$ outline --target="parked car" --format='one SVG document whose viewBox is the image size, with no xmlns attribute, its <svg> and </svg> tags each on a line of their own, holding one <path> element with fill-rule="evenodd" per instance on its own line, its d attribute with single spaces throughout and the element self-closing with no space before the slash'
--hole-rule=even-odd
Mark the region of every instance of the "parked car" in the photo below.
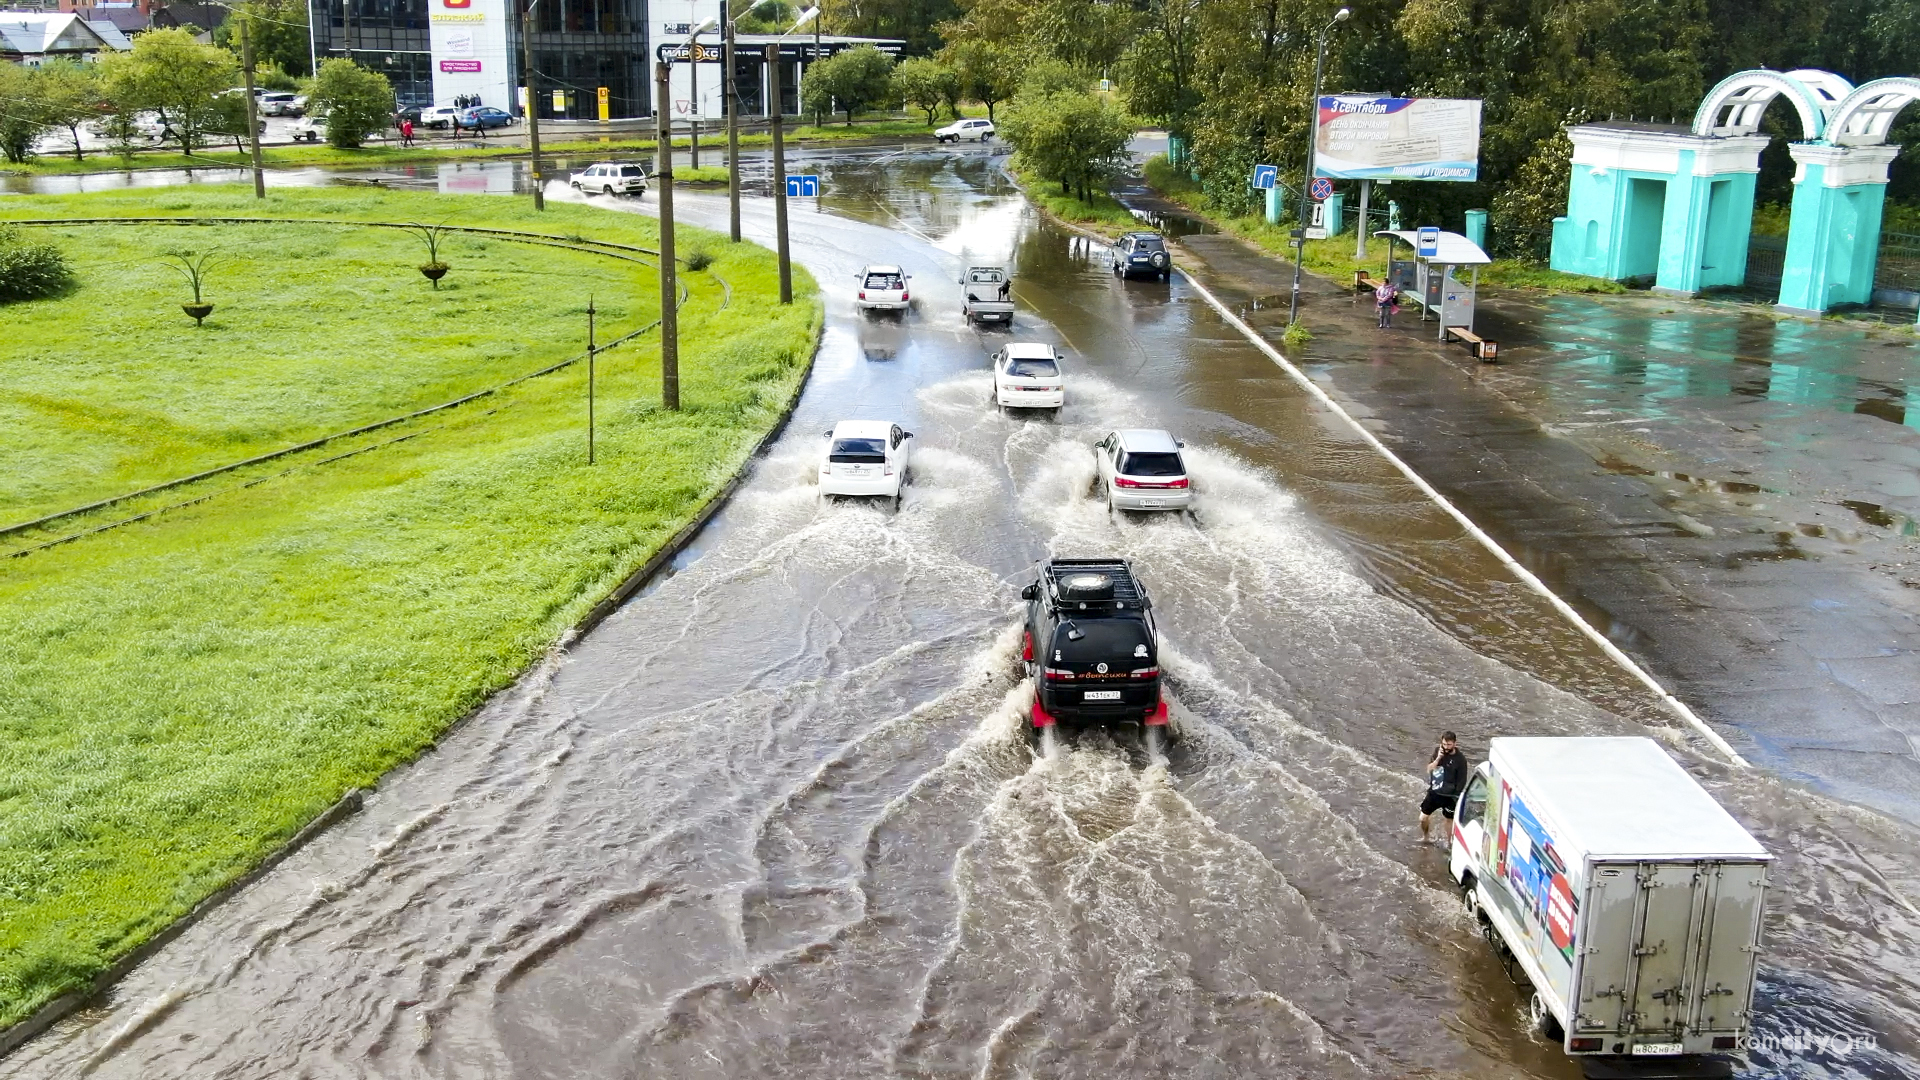
<svg viewBox="0 0 1920 1080">
<path fill-rule="evenodd" d="M 1027 607 L 1021 657 L 1028 677 L 1034 680 L 1035 697 L 1027 727 L 1030 737 L 1055 724 L 1107 726 L 1134 723 L 1168 732 L 1169 714 L 1162 696 L 1156 630 L 1147 593 L 1126 559 L 1056 559 L 1043 563 L 1036 581 L 1021 590 Z"/>
<path fill-rule="evenodd" d="M 258 98 L 258 110 L 264 116 L 285 116 L 300 115 L 295 111 L 295 103 L 299 100 L 298 95 L 288 92 L 267 92 Z"/>
<path fill-rule="evenodd" d="M 1016 343 L 1008 345 L 993 356 L 995 402 L 1001 408 L 1060 409 L 1064 403 L 1064 386 L 1059 353 L 1053 346 L 1042 343 Z"/>
<path fill-rule="evenodd" d="M 829 441 L 819 471 L 819 489 L 823 495 L 890 498 L 898 508 L 909 465 L 909 442 L 914 436 L 896 424 L 885 421 L 846 420 L 838 423 L 823 436 Z"/>
<path fill-rule="evenodd" d="M 1000 321 L 1010 326 L 1014 311 L 1014 305 L 1011 296 L 1011 277 L 1001 266 L 970 266 L 958 281 L 963 287 L 963 315 L 970 325 L 976 321 Z"/>
<path fill-rule="evenodd" d="M 409 106 L 403 104 L 398 107 L 394 115 L 394 126 L 397 127 L 400 122 L 408 120 L 412 121 L 416 126 L 420 125 L 423 119 L 423 109 L 418 106 Z"/>
<path fill-rule="evenodd" d="M 856 307 L 868 311 L 882 310 L 905 311 L 910 307 L 909 275 L 900 267 L 893 265 L 870 264 L 856 275 L 861 284 L 857 292 Z"/>
<path fill-rule="evenodd" d="M 326 122 L 324 117 L 308 115 L 295 120 L 288 128 L 289 136 L 296 142 L 317 142 L 326 139 Z"/>
<path fill-rule="evenodd" d="M 415 122 L 425 127 L 435 129 L 448 129 L 463 110 L 453 106 L 435 106 L 422 110 L 421 119 Z"/>
<path fill-rule="evenodd" d="M 607 195 L 622 194 L 643 195 L 647 190 L 645 167 L 635 164 L 609 163 L 598 163 L 582 171 L 571 173 L 569 181 L 574 189 L 586 192 L 599 192 Z"/>
<path fill-rule="evenodd" d="M 986 119 L 971 118 L 959 120 L 935 131 L 936 140 L 943 143 L 965 141 L 985 142 L 993 138 L 995 129 L 993 123 Z"/>
<path fill-rule="evenodd" d="M 305 116 L 310 101 L 307 95 L 301 94 L 295 96 L 289 107 L 288 116 Z"/>
<path fill-rule="evenodd" d="M 1489 760 L 1475 768 L 1459 798 L 1450 842 L 1450 871 L 1487 940 L 1532 983 L 1530 1022 L 1569 1055 L 1595 1055 L 1642 1066 L 1632 1072 L 1587 1070 L 1588 1075 L 1727 1076 L 1723 1055 L 1747 1048 L 1771 854 L 1653 739 L 1636 737 L 1501 737 L 1490 740 Z M 1649 1058 L 1662 1058 L 1660 1070 L 1646 1068 Z"/>
<path fill-rule="evenodd" d="M 1192 498 L 1191 484 L 1180 450 L 1184 445 L 1164 430 L 1152 429 L 1122 429 L 1111 432 L 1095 445 L 1098 479 L 1111 508 L 1121 510 L 1180 510 L 1188 507 Z"/>
<path fill-rule="evenodd" d="M 496 107 L 488 106 L 480 106 L 460 110 L 458 123 L 461 128 L 478 129 L 504 127 L 510 125 L 513 119 L 509 113 Z"/>
<path fill-rule="evenodd" d="M 1123 235 L 1115 242 L 1113 270 L 1117 277 L 1129 278 L 1139 275 L 1156 276 L 1163 282 L 1170 280 L 1171 270 L 1170 255 L 1160 234 L 1151 232 L 1132 232 Z"/>
</svg>

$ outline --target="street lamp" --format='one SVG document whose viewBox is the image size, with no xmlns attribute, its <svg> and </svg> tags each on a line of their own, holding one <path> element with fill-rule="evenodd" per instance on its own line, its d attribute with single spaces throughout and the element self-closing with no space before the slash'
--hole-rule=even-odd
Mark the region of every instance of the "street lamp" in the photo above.
<svg viewBox="0 0 1920 1080">
<path fill-rule="evenodd" d="M 690 167 L 699 169 L 698 141 L 700 109 L 698 37 L 703 33 L 713 29 L 718 25 L 718 19 L 710 16 L 699 23 L 691 30 L 688 40 L 688 56 L 689 60 L 691 116 L 690 123 L 691 138 Z"/>
<path fill-rule="evenodd" d="M 780 303 L 792 303 L 792 288 L 784 157 L 782 116 L 784 104 L 780 78 L 780 42 L 818 16 L 820 9 L 816 6 L 803 11 L 792 27 L 765 48 L 770 72 L 772 154 L 772 186 L 774 190 L 780 294 Z"/>
<path fill-rule="evenodd" d="M 530 0 L 523 13 L 522 26 L 523 48 L 523 63 L 527 98 L 525 108 L 530 150 L 534 208 L 538 211 L 544 210 L 543 178 L 537 117 L 537 97 L 531 37 L 533 22 L 532 15 L 540 0 Z"/>
<path fill-rule="evenodd" d="M 1350 8 L 1340 7 L 1318 34 L 1316 62 L 1310 106 L 1307 149 L 1295 237 L 1295 258 L 1289 310 L 1289 325 L 1297 321 L 1305 240 L 1306 210 L 1313 178 L 1314 142 L 1318 124 L 1318 109 L 1325 55 L 1330 34 L 1336 25 L 1350 18 Z"/>
<path fill-rule="evenodd" d="M 739 178 L 738 173 L 738 116 L 739 102 L 734 50 L 737 22 L 772 0 L 752 0 L 740 14 L 726 19 L 723 31 L 723 59 L 724 71 L 723 90 L 728 132 L 728 147 L 727 162 L 729 175 L 730 239 L 737 244 L 741 239 Z"/>
</svg>

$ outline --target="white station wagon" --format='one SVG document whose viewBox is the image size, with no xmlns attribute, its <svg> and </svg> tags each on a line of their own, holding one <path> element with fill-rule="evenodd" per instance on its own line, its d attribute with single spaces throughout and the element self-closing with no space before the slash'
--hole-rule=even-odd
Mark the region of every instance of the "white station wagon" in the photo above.
<svg viewBox="0 0 1920 1080">
<path fill-rule="evenodd" d="M 868 311 L 888 310 L 905 312 L 910 307 L 911 297 L 908 284 L 910 276 L 898 265 L 871 264 L 862 269 L 856 276 L 860 283 L 856 296 L 856 307 Z"/>
<path fill-rule="evenodd" d="M 643 195 L 647 190 L 646 172 L 643 166 L 637 164 L 601 163 L 570 175 L 569 182 L 574 189 L 589 193 L 598 192 L 608 195 L 621 194 Z"/>
<path fill-rule="evenodd" d="M 988 119 L 971 118 L 960 120 L 935 131 L 936 140 L 943 143 L 949 142 L 970 141 L 985 142 L 993 138 L 995 129 L 993 123 Z"/>
<path fill-rule="evenodd" d="M 1154 429 L 1121 429 L 1110 433 L 1095 445 L 1098 475 L 1110 507 L 1119 510 L 1181 510 L 1188 507 L 1192 498 L 1191 484 L 1180 450 L 1183 445 L 1166 431 Z"/>
<path fill-rule="evenodd" d="M 993 356 L 995 403 L 1002 408 L 1060 409 L 1064 403 L 1064 386 L 1059 353 L 1053 346 L 1041 343 L 1011 343 Z"/>
</svg>

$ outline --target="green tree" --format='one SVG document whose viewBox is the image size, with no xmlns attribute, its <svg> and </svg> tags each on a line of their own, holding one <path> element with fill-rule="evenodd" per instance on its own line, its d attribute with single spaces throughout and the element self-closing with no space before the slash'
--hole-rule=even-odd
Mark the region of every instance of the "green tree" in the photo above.
<svg viewBox="0 0 1920 1080">
<path fill-rule="evenodd" d="M 204 130 L 207 135 L 233 139 L 235 152 L 245 152 L 248 137 L 246 97 L 244 93 L 229 93 L 217 96 L 213 110 Z"/>
<path fill-rule="evenodd" d="M 941 44 L 938 26 L 960 14 L 956 0 L 821 0 L 823 9 L 820 19 L 832 26 L 834 33 L 902 40 L 908 56 L 923 56 L 935 52 Z"/>
<path fill-rule="evenodd" d="M 331 58 L 323 61 L 310 93 L 310 110 L 317 115 L 325 115 L 328 142 L 338 148 L 357 148 L 371 135 L 385 129 L 391 122 L 395 106 L 394 92 L 386 76 L 369 70 L 345 58 Z"/>
<path fill-rule="evenodd" d="M 241 45 L 237 19 L 251 18 L 249 31 L 256 64 L 269 64 L 290 76 L 301 77 L 311 75 L 307 15 L 307 9 L 303 0 L 249 0 L 235 5 L 234 9 L 213 33 L 213 43 L 240 56 Z"/>
<path fill-rule="evenodd" d="M 1171 134 L 1188 140 L 1192 137 L 1193 116 L 1201 101 L 1195 85 L 1196 50 L 1199 36 L 1201 0 L 1150 0 L 1143 15 L 1141 30 L 1124 55 L 1120 67 L 1127 105 L 1132 114 L 1162 124 Z"/>
<path fill-rule="evenodd" d="M 892 72 L 893 96 L 926 113 L 928 124 L 932 124 L 939 109 L 958 98 L 959 79 L 952 69 L 932 59 L 917 57 L 901 61 Z"/>
<path fill-rule="evenodd" d="M 49 122 L 66 128 L 72 138 L 76 160 L 85 160 L 80 137 L 80 127 L 98 119 L 109 111 L 105 98 L 105 91 L 97 67 L 63 59 L 49 62 L 33 71 L 45 117 Z"/>
<path fill-rule="evenodd" d="M 217 120 L 215 97 L 233 85 L 239 67 L 230 53 L 215 46 L 199 44 L 189 31 L 182 29 L 151 30 L 136 37 L 132 51 L 110 55 L 101 60 L 109 96 L 120 105 L 131 110 L 151 109 L 159 113 L 163 123 L 181 141 L 183 152 L 189 155 L 209 123 Z"/>
<path fill-rule="evenodd" d="M 1058 90 L 1035 93 L 1021 93 L 1012 103 L 998 131 L 1018 152 L 1021 162 L 1045 178 L 1060 182 L 1063 191 L 1085 199 L 1128 164 L 1127 148 L 1134 134 L 1134 121 L 1098 95 L 1083 90 Z"/>
<path fill-rule="evenodd" d="M 943 58 L 955 71 L 959 81 L 961 94 L 986 106 L 990 119 L 994 119 L 996 105 L 1012 98 L 1019 87 L 1024 64 L 1022 55 L 1013 47 L 984 39 L 970 38 L 955 42 L 944 51 Z"/>
<path fill-rule="evenodd" d="M 0 153 L 8 162 L 21 163 L 31 159 L 34 145 L 53 124 L 47 105 L 41 95 L 41 85 L 33 70 L 23 65 L 0 62 Z"/>
<path fill-rule="evenodd" d="M 891 101 L 893 60 L 873 45 L 862 45 L 844 51 L 815 64 L 805 73 L 802 83 L 802 108 L 820 115 L 836 110 L 844 112 L 850 127 L 855 113 Z"/>
</svg>

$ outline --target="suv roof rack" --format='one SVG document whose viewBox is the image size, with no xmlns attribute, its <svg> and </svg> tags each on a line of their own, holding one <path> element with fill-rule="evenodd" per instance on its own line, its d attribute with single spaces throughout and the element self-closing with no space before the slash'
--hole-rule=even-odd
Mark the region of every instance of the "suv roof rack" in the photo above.
<svg viewBox="0 0 1920 1080">
<path fill-rule="evenodd" d="M 1143 610 L 1150 605 L 1145 589 L 1135 577 L 1127 560 L 1111 558 L 1077 559 L 1056 558 L 1045 561 L 1042 573 L 1049 599 L 1058 606 L 1084 610 L 1109 607 Z M 1104 585 L 1084 590 L 1074 588 L 1071 578 L 1084 577 L 1104 577 Z"/>
</svg>

